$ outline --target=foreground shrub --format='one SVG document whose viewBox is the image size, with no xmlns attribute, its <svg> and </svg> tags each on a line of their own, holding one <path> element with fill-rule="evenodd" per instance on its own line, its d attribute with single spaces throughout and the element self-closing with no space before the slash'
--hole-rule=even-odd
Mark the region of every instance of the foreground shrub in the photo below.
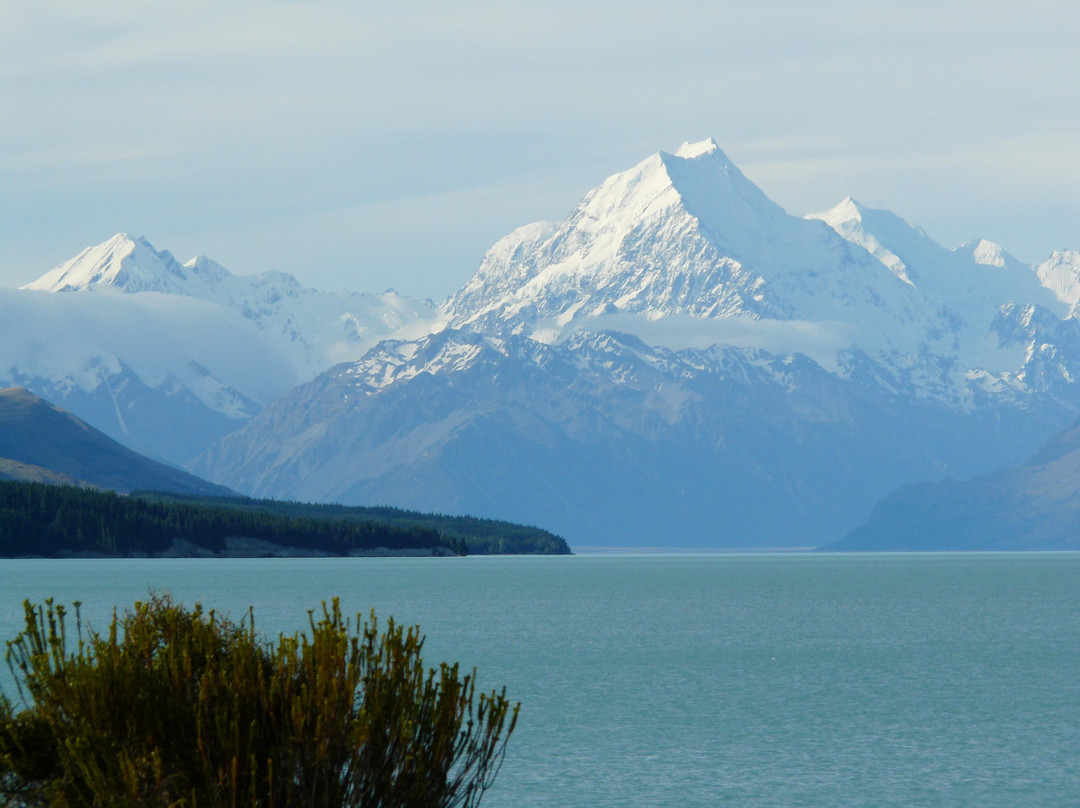
<svg viewBox="0 0 1080 808">
<path fill-rule="evenodd" d="M 189 611 L 165 597 L 154 597 L 112 621 L 106 636 L 84 630 L 76 608 L 76 637 L 70 649 L 64 608 L 46 600 L 44 606 L 25 605 L 26 629 L 8 645 L 8 663 L 19 685 L 20 705 L 0 694 L 0 804 L 27 806 L 177 808 L 303 807 L 424 808 L 477 805 L 498 771 L 519 711 L 499 692 L 475 696 L 475 674 L 462 676 L 456 664 L 425 670 L 421 655 L 423 640 L 416 627 L 406 629 L 391 620 L 380 634 L 374 615 L 367 622 L 343 620 L 337 599 L 317 618 L 309 612 L 310 631 L 267 643 L 256 635 L 252 611 L 239 626 L 198 605 Z"/>
</svg>

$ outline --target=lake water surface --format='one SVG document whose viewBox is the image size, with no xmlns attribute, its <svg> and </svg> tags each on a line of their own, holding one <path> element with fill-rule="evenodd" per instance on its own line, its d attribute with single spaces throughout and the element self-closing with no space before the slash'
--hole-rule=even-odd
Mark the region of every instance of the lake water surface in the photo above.
<svg viewBox="0 0 1080 808">
<path fill-rule="evenodd" d="M 503 771 L 482 804 L 488 808 L 629 806 L 934 806 L 1080 806 L 1080 554 L 940 554 L 936 555 L 609 555 L 535 558 L 475 557 L 464 559 L 0 560 L 0 636 L 8 640 L 21 628 L 22 598 L 84 601 L 84 616 L 103 629 L 111 611 L 159 589 L 239 616 L 254 604 L 258 628 L 270 634 L 304 628 L 308 609 L 337 594 L 348 612 L 376 612 L 423 627 L 430 662 L 447 660 L 478 668 L 481 688 L 501 686 L 524 705 Z"/>
</svg>

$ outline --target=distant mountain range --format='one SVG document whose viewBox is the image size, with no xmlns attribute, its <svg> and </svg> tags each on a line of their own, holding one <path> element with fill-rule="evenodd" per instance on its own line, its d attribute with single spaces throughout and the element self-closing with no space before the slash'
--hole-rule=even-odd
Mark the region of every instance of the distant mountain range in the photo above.
<svg viewBox="0 0 1080 808">
<path fill-rule="evenodd" d="M 19 385 L 75 412 L 111 436 L 144 453 L 178 465 L 188 462 L 215 440 L 231 432 L 281 394 L 336 363 L 357 358 L 388 334 L 428 333 L 440 315 L 433 303 L 408 299 L 389 291 L 380 295 L 320 292 L 302 287 L 292 276 L 278 272 L 248 277 L 236 277 L 208 258 L 198 257 L 182 265 L 167 251 L 158 252 L 144 239 L 121 234 L 84 252 L 19 290 L 0 290 L 0 384 Z"/>
<path fill-rule="evenodd" d="M 544 525 L 579 545 L 720 546 L 808 546 L 835 541 L 865 520 L 876 500 L 916 480 L 970 477 L 1014 465 L 1080 414 L 1080 253 L 1062 252 L 1029 266 L 981 238 L 950 251 L 895 215 L 847 199 L 825 213 L 803 218 L 788 215 L 740 172 L 712 140 L 657 154 L 601 183 L 561 222 L 520 227 L 491 248 L 472 279 L 440 306 L 397 297 L 316 293 L 279 274 L 237 279 L 204 257 L 183 265 L 141 240 L 116 236 L 19 291 L 0 293 L 0 331 L 6 328 L 3 310 L 36 313 L 32 340 L 18 333 L 0 343 L 0 376 L 61 395 L 61 402 L 125 440 L 246 494 L 468 513 Z M 90 325 L 82 339 L 61 327 L 74 314 Z"/>
</svg>

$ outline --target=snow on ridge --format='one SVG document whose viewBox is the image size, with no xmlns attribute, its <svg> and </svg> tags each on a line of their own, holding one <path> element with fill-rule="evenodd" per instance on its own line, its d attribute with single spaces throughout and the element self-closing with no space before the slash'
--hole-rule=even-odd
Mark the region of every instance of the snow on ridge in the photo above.
<svg viewBox="0 0 1080 808">
<path fill-rule="evenodd" d="M 850 196 L 846 196 L 836 207 L 823 212 L 809 214 L 803 218 L 810 220 L 819 220 L 823 222 L 848 241 L 863 248 L 878 260 L 895 276 L 908 285 L 915 286 L 908 273 L 908 267 L 902 259 L 880 241 L 877 236 L 864 226 L 864 216 L 871 211 Z"/>
<path fill-rule="evenodd" d="M 102 243 L 84 248 L 78 255 L 28 284 L 21 289 L 56 292 L 88 289 L 97 284 L 112 285 L 130 265 L 133 254 L 137 251 L 144 254 L 148 251 L 154 252 L 143 238 L 134 238 L 125 233 L 119 233 Z"/>
<path fill-rule="evenodd" d="M 1049 258 L 1035 266 L 1035 271 L 1041 283 L 1054 294 L 1057 299 L 1071 306 L 1071 316 L 1076 316 L 1076 307 L 1080 300 L 1080 251 L 1054 251 Z"/>
<path fill-rule="evenodd" d="M 211 410 L 221 413 L 230 418 L 241 421 L 248 419 L 258 412 L 259 406 L 235 389 L 223 382 L 197 361 L 191 360 L 181 367 L 176 373 L 181 383 Z"/>
<path fill-rule="evenodd" d="M 232 276 L 231 272 L 222 265 L 204 255 L 198 255 L 182 265 L 212 285 L 219 284 Z"/>
<path fill-rule="evenodd" d="M 439 330 L 447 319 L 433 303 L 408 299 L 391 291 L 378 295 L 347 292 L 325 292 L 304 287 L 293 275 L 278 270 L 240 277 L 206 256 L 198 256 L 181 265 L 168 251 L 158 251 L 146 239 L 121 233 L 98 245 L 91 247 L 22 289 L 29 291 L 56 292 L 110 292 L 133 299 L 144 293 L 163 293 L 172 297 L 206 301 L 224 307 L 264 331 L 304 381 L 337 363 L 357 359 L 376 342 L 397 333 L 411 338 Z"/>
<path fill-rule="evenodd" d="M 500 365 L 491 378 L 533 367 L 590 378 L 589 385 L 627 386 L 640 390 L 668 391 L 676 402 L 685 398 L 681 383 L 707 374 L 748 383 L 770 379 L 793 392 L 799 385 L 798 378 L 807 373 L 826 373 L 839 378 L 882 388 L 892 395 L 909 395 L 919 400 L 936 401 L 954 410 L 969 411 L 976 407 L 982 391 L 1010 389 L 1013 396 L 1024 395 L 1027 389 L 1013 378 L 1015 374 L 970 367 L 939 356 L 906 356 L 884 364 L 853 346 L 827 345 L 833 356 L 823 364 L 809 340 L 843 341 L 845 323 L 832 324 L 834 335 L 825 334 L 827 324 L 759 321 L 743 325 L 763 328 L 764 337 L 773 332 L 772 344 L 736 345 L 707 340 L 681 346 L 657 344 L 625 330 L 610 329 L 614 323 L 593 322 L 594 329 L 580 328 L 560 343 L 541 346 L 523 335 L 496 340 L 470 332 L 452 331 L 411 343 L 386 342 L 343 371 L 361 395 L 371 397 L 394 385 L 427 374 L 444 376 L 465 371 L 482 361 Z M 679 406 L 669 411 L 672 419 L 679 419 Z"/>
<path fill-rule="evenodd" d="M 803 218 L 821 220 L 834 229 L 847 222 L 862 222 L 863 213 L 866 209 L 863 205 L 849 195 L 832 208 L 824 211 L 808 214 Z"/>
<path fill-rule="evenodd" d="M 867 250 L 901 278 L 910 281 L 927 299 L 927 305 L 938 307 L 944 316 L 947 328 L 956 335 L 957 343 L 949 352 L 969 363 L 986 362 L 991 369 L 1000 370 L 1016 359 L 1011 352 L 994 349 L 986 337 L 1001 307 L 1011 302 L 1032 303 L 1052 311 L 1059 317 L 1068 316 L 1075 299 L 1080 299 L 1080 288 L 1072 293 L 1067 271 L 1048 281 L 1049 268 L 1040 274 L 1039 268 L 1018 261 L 997 244 L 981 239 L 975 239 L 954 250 L 948 250 L 925 233 L 889 211 L 867 208 L 849 199 L 831 210 L 811 216 L 827 222 L 843 237 Z"/>
<path fill-rule="evenodd" d="M 505 355 L 504 341 L 466 331 L 447 330 L 413 340 L 384 340 L 370 350 L 360 359 L 350 363 L 342 372 L 355 381 L 364 395 L 372 395 L 390 386 L 426 373 L 432 375 L 450 372 L 459 372 L 470 368 L 486 353 L 492 350 Z"/>
<path fill-rule="evenodd" d="M 686 210 L 684 196 L 675 177 L 681 164 L 695 163 L 697 172 L 707 171 L 713 182 L 747 182 L 736 170 L 728 174 L 725 159 L 712 139 L 695 144 L 684 144 L 677 156 L 657 152 L 627 170 L 612 175 L 587 194 L 561 225 L 539 224 L 517 230 L 490 249 L 475 276 L 446 304 L 455 325 L 488 324 L 517 317 L 550 316 L 567 323 L 569 311 L 593 311 L 608 304 L 618 307 L 644 304 L 646 308 L 655 305 L 645 302 L 654 289 L 664 296 L 665 277 L 686 273 L 683 256 L 674 251 L 699 248 L 677 242 L 694 237 L 694 216 Z M 636 234 L 643 226 L 652 226 L 660 238 L 674 243 L 664 249 Z M 643 249 L 656 254 L 655 267 L 641 267 L 647 256 L 620 258 L 620 254 Z M 596 296 L 595 302 L 586 305 L 582 294 Z M 707 156 L 719 158 L 702 162 L 695 158 Z M 737 264 L 728 262 L 739 275 Z"/>
<path fill-rule="evenodd" d="M 726 157 L 715 140 L 710 137 L 705 140 L 697 142 L 685 142 L 675 151 L 675 156 L 686 159 L 694 159 L 705 155 L 714 154 L 718 154 L 726 159 Z"/>
<path fill-rule="evenodd" d="M 842 351 L 855 350 L 890 361 L 925 352 L 998 372 L 1014 366 L 1016 351 L 1003 349 L 988 331 L 1001 305 L 1013 299 L 1029 301 L 1065 317 L 1066 309 L 1032 270 L 989 242 L 975 242 L 951 251 L 894 213 L 867 207 L 850 196 L 829 210 L 800 219 L 787 214 L 728 161 L 713 139 L 683 144 L 673 155 L 662 151 L 607 179 L 589 193 L 559 226 L 536 225 L 516 231 L 494 246 L 473 278 L 446 303 L 451 325 L 492 333 L 519 334 L 555 346 L 579 331 L 609 328 L 631 333 L 660 346 L 700 346 L 714 339 L 749 348 L 802 351 L 832 370 Z M 1058 269 L 1058 297 L 1080 306 L 1080 279 Z"/>
<path fill-rule="evenodd" d="M 789 215 L 730 162 L 712 139 L 682 146 L 674 155 L 660 152 L 608 178 L 587 195 L 556 230 L 519 231 L 488 254 L 475 276 L 447 303 L 452 325 L 496 332 L 528 334 L 545 342 L 555 342 L 588 318 L 624 313 L 654 321 L 674 315 L 717 318 L 748 316 L 769 320 L 847 322 L 876 344 L 897 336 L 897 348 L 916 351 L 929 334 L 941 331 L 933 313 L 904 280 L 902 268 L 895 274 L 824 225 Z"/>
<path fill-rule="evenodd" d="M 975 239 L 958 249 L 963 252 L 970 252 L 976 263 L 987 266 L 1002 267 L 1006 265 L 1006 254 L 1000 245 L 985 239 Z"/>
</svg>

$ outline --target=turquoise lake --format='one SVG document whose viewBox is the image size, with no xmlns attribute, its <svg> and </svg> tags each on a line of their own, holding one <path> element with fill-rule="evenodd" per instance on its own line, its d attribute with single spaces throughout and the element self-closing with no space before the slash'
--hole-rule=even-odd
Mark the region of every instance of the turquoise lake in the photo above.
<svg viewBox="0 0 1080 808">
<path fill-rule="evenodd" d="M 631 806 L 887 806 L 1054 807 L 1080 805 L 1080 554 L 801 555 L 603 555 L 534 558 L 478 557 L 462 559 L 0 560 L 0 636 L 8 640 L 20 629 L 23 598 L 84 601 L 83 616 L 102 629 L 113 607 L 129 605 L 152 589 L 239 615 L 254 604 L 257 627 L 268 634 L 304 628 L 307 610 L 337 594 L 348 612 L 376 612 L 423 628 L 429 662 L 456 661 L 478 669 L 481 688 L 501 686 L 524 705 L 504 768 L 482 804 L 488 808 Z M 0 681 L 10 693 L 11 680 L 5 669 Z"/>
</svg>

